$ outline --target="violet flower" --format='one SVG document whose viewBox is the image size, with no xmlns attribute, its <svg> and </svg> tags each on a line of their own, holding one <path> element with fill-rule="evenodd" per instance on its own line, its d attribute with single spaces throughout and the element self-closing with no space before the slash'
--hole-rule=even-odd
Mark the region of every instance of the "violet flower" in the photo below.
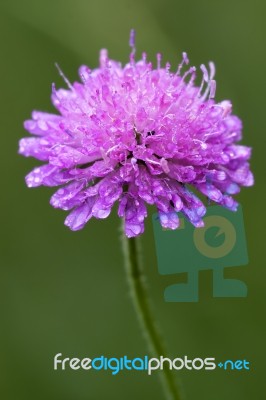
<svg viewBox="0 0 266 400">
<path fill-rule="evenodd" d="M 176 72 L 171 72 L 169 63 L 161 67 L 161 55 L 157 54 L 157 65 L 154 69 L 144 53 L 140 61 L 135 61 L 134 39 L 132 34 L 130 42 L 132 49 L 129 63 L 124 66 L 110 59 L 106 50 L 101 51 L 99 68 L 92 70 L 85 66 L 80 67 L 79 73 L 82 83 L 76 82 L 72 85 L 59 69 L 68 86 L 68 90 L 52 88 L 52 101 L 59 115 L 36 111 L 32 112 L 32 119 L 25 122 L 25 129 L 35 136 L 20 140 L 19 154 L 33 157 L 46 163 L 27 175 L 26 182 L 29 187 L 44 186 L 60 186 L 51 199 L 51 206 L 71 211 L 64 223 L 72 230 L 81 230 L 91 217 L 107 218 L 115 204 L 118 200 L 118 216 L 125 219 L 125 232 L 128 237 L 139 236 L 144 230 L 144 220 L 147 215 L 146 204 L 154 204 L 157 208 L 163 228 L 176 229 L 179 224 L 177 212 L 181 212 L 197 227 L 203 226 L 203 217 L 206 210 L 205 205 L 186 185 L 190 185 L 213 201 L 234 211 L 238 204 L 231 196 L 239 192 L 241 186 L 253 185 L 253 177 L 249 168 L 250 148 L 236 143 L 241 140 L 241 120 L 231 113 L 232 107 L 230 101 L 215 102 L 214 63 L 209 63 L 209 70 L 201 64 L 202 81 L 199 86 L 195 85 L 196 67 L 191 67 L 182 72 L 189 61 L 185 52 Z"/>
<path fill-rule="evenodd" d="M 229 101 L 215 102 L 214 64 L 210 62 L 209 71 L 201 64 L 202 80 L 199 86 L 195 85 L 196 67 L 191 67 L 182 72 L 189 61 L 185 52 L 176 72 L 171 73 L 169 63 L 161 68 L 161 55 L 157 54 L 157 66 L 154 70 L 144 54 L 141 61 L 135 62 L 134 30 L 130 37 L 131 54 L 129 63 L 122 67 L 120 63 L 109 59 L 106 49 L 101 51 L 99 68 L 91 71 L 86 65 L 80 68 L 81 83 L 70 84 L 59 68 L 69 90 L 52 88 L 52 102 L 60 114 L 56 115 L 34 111 L 31 120 L 25 121 L 25 127 L 34 137 L 21 139 L 19 152 L 25 156 L 32 156 L 46 164 L 36 168 L 26 177 L 27 186 L 32 187 L 43 185 L 60 187 L 51 199 L 51 205 L 71 212 L 64 223 L 73 230 L 81 229 L 91 217 L 106 218 L 110 213 L 114 204 L 118 201 L 118 214 L 124 221 L 125 232 L 128 239 L 123 235 L 122 239 L 126 272 L 134 305 L 151 354 L 154 358 L 167 354 L 153 317 L 143 275 L 138 237 L 144 230 L 144 220 L 147 215 L 146 205 L 151 204 L 157 207 L 161 224 L 164 228 L 175 229 L 180 225 L 177 212 L 181 212 L 197 227 L 201 227 L 206 209 L 202 201 L 191 191 L 192 187 L 211 200 L 234 211 L 238 204 L 231 196 L 239 192 L 241 186 L 253 185 L 253 177 L 249 168 L 250 148 L 235 143 L 241 140 L 241 121 L 231 113 L 232 106 Z M 180 400 L 182 396 L 172 373 L 167 367 L 161 371 L 166 398 L 170 400 Z"/>
</svg>

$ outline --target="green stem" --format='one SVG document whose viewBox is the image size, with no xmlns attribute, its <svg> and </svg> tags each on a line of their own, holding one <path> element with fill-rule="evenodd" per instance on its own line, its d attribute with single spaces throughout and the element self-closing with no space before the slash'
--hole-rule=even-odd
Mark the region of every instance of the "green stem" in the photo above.
<svg viewBox="0 0 266 400">
<path fill-rule="evenodd" d="M 146 339 L 152 357 L 158 358 L 162 356 L 166 357 L 166 352 L 162 343 L 162 340 L 157 328 L 156 324 L 151 311 L 150 303 L 148 299 L 147 290 L 140 258 L 140 252 L 138 239 L 134 238 L 127 239 L 123 233 L 122 238 L 125 261 L 126 273 L 131 292 L 132 297 L 136 312 L 138 316 L 141 325 L 142 331 Z M 166 364 L 160 374 L 167 400 L 181 400 L 181 398 L 178 390 L 171 370 L 167 366 Z"/>
</svg>

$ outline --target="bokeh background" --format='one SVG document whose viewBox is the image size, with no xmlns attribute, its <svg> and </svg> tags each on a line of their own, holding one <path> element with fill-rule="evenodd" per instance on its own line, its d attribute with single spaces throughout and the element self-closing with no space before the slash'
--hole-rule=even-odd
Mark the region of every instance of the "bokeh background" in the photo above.
<svg viewBox="0 0 266 400">
<path fill-rule="evenodd" d="M 128 41 L 129 31 L 133 26 L 137 31 L 137 56 L 145 50 L 153 61 L 158 50 L 174 67 L 179 63 L 181 51 L 188 51 L 192 64 L 199 65 L 213 59 L 217 68 L 217 99 L 232 98 L 234 110 L 244 121 L 244 143 L 254 147 L 252 166 L 256 179 L 256 187 L 244 189 L 238 199 L 243 205 L 250 262 L 248 266 L 228 269 L 227 276 L 243 279 L 248 285 L 249 291 L 247 299 L 212 299 L 211 270 L 200 273 L 200 302 L 195 304 L 163 302 L 163 291 L 166 286 L 177 281 L 179 277 L 158 275 L 151 218 L 147 220 L 145 233 L 142 238 L 145 268 L 154 309 L 172 357 L 187 355 L 191 357 L 246 358 L 251 362 L 251 371 L 181 372 L 175 375 L 180 377 L 187 400 L 259 400 L 265 398 L 265 277 L 265 109 L 266 32 L 265 27 L 266 3 L 262 0 L 133 0 L 55 0 L 18 0 L 0 1 L 0 31 L 1 189 L 1 264 L 0 397 L 6 400 L 72 400 L 163 399 L 157 372 L 151 377 L 141 372 L 125 373 L 113 377 L 109 372 L 53 371 L 53 356 L 60 352 L 69 357 L 93 357 L 98 355 L 138 357 L 147 354 L 146 345 L 139 329 L 126 284 L 119 240 L 119 221 L 115 214 L 103 221 L 91 221 L 81 232 L 71 233 L 63 224 L 65 213 L 51 208 L 49 198 L 53 190 L 46 188 L 30 190 L 25 187 L 24 175 L 36 165 L 36 161 L 17 156 L 17 141 L 25 135 L 22 125 L 33 109 L 53 111 L 50 101 L 51 83 L 55 82 L 58 87 L 65 85 L 53 64 L 57 61 L 70 80 L 77 80 L 77 69 L 82 64 L 97 67 L 99 48 L 107 47 L 112 58 L 127 62 L 129 53 Z"/>
</svg>

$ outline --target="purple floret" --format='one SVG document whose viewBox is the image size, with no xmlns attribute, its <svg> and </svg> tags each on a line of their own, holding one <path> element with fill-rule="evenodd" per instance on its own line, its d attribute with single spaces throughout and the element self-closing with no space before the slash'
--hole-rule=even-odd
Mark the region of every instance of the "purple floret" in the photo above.
<svg viewBox="0 0 266 400">
<path fill-rule="evenodd" d="M 19 152 L 25 156 L 31 156 L 46 163 L 27 175 L 26 182 L 29 187 L 44 186 L 60 186 L 51 199 L 51 206 L 70 211 L 65 223 L 72 230 L 81 230 L 91 217 L 107 218 L 115 204 L 118 200 L 118 216 L 125 219 L 125 234 L 129 237 L 139 236 L 144 230 L 144 220 L 147 215 L 146 203 L 157 206 L 161 224 L 164 228 L 175 229 L 180 225 L 177 212 L 181 212 L 197 227 L 203 226 L 202 218 L 206 211 L 205 205 L 186 185 L 190 185 L 213 201 L 234 211 L 238 204 L 231 196 L 239 192 L 241 186 L 252 186 L 253 178 L 249 168 L 250 148 L 236 143 L 241 140 L 241 120 L 231 113 L 232 107 L 229 101 L 215 102 L 214 64 L 210 63 L 209 72 L 205 66 L 201 66 L 203 78 L 200 87 L 195 85 L 196 67 L 191 67 L 181 75 L 184 64 L 188 64 L 187 54 L 183 53 L 183 60 L 176 73 L 171 73 L 169 64 L 161 68 L 161 56 L 157 55 L 157 68 L 153 69 L 144 53 L 141 61 L 135 62 L 134 36 L 131 36 L 132 51 L 129 64 L 123 66 L 119 63 L 109 59 L 106 49 L 101 51 L 99 68 L 92 70 L 85 66 L 80 67 L 81 83 L 76 82 L 72 85 L 66 80 L 69 89 L 52 89 L 52 101 L 60 115 L 33 111 L 31 120 L 24 122 L 25 129 L 35 136 L 21 139 Z"/>
</svg>

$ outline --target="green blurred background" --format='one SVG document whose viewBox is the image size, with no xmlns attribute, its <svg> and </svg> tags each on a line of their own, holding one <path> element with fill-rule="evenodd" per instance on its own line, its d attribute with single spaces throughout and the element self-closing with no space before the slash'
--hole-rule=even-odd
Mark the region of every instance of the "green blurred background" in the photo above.
<svg viewBox="0 0 266 400">
<path fill-rule="evenodd" d="M 53 111 L 50 101 L 51 83 L 55 82 L 57 87 L 65 86 L 54 65 L 57 61 L 70 80 L 77 80 L 77 69 L 82 64 L 97 67 L 99 48 L 107 47 L 112 58 L 127 62 L 129 53 L 128 42 L 129 31 L 133 26 L 137 31 L 137 53 L 139 57 L 144 49 L 153 61 L 156 52 L 162 51 L 164 59 L 176 66 L 182 51 L 187 51 L 193 64 L 198 65 L 213 60 L 217 68 L 217 99 L 232 98 L 234 110 L 244 121 L 244 143 L 254 147 L 252 166 L 256 179 L 256 187 L 243 190 L 239 198 L 243 206 L 250 262 L 248 266 L 228 269 L 227 276 L 243 279 L 248 285 L 249 291 L 247 299 L 212 299 L 211 271 L 201 272 L 200 277 L 200 302 L 196 304 L 168 303 L 163 302 L 163 291 L 166 286 L 177 281 L 179 276 L 159 276 L 157 268 L 151 218 L 147 220 L 145 233 L 142 238 L 146 274 L 155 311 L 165 337 L 171 358 L 186 355 L 193 357 L 246 358 L 251 362 L 251 372 L 237 371 L 233 373 L 221 370 L 201 372 L 179 372 L 187 400 L 234 400 L 265 399 L 265 277 L 265 154 L 265 32 L 266 2 L 257 0 L 201 0 L 134 0 L 97 0 L 54 0 L 0 1 L 1 143 L 2 152 L 0 157 L 2 176 L 1 215 L 1 263 L 0 398 L 7 400 L 72 400 L 163 399 L 157 373 L 150 377 L 143 372 L 112 374 L 81 371 L 55 372 L 53 368 L 53 356 L 60 352 L 67 356 L 92 357 L 100 355 L 119 357 L 125 354 L 132 357 L 142 356 L 148 353 L 131 304 L 125 279 L 119 240 L 119 221 L 115 214 L 103 221 L 92 220 L 83 231 L 72 233 L 63 224 L 65 213 L 54 209 L 48 203 L 53 190 L 46 188 L 27 190 L 23 176 L 36 165 L 36 161 L 17 156 L 17 141 L 26 134 L 21 125 L 33 109 Z"/>
</svg>

